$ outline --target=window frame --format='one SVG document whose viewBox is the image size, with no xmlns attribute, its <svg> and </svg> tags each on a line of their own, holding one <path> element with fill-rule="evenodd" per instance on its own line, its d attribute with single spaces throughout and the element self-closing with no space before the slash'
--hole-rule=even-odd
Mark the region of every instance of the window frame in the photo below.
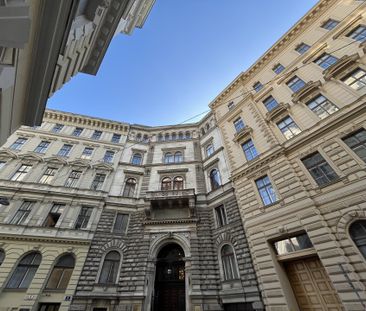
<svg viewBox="0 0 366 311">
<path fill-rule="evenodd" d="M 328 53 L 324 53 L 322 54 L 314 60 L 314 63 L 320 67 L 325 70 L 327 69 L 336 63 L 339 59 L 333 55 Z"/>
<path fill-rule="evenodd" d="M 103 190 L 103 187 L 105 182 L 107 178 L 107 174 L 105 173 L 104 173 L 97 172 L 94 176 L 93 180 L 90 187 L 91 190 L 98 191 Z M 99 178 L 102 176 L 104 178 Z"/>
<path fill-rule="evenodd" d="M 49 142 L 51 141 L 42 140 L 36 147 L 34 150 L 35 153 L 44 154 L 45 154 L 51 143 Z"/>
<path fill-rule="evenodd" d="M 259 155 L 259 154 L 255 146 L 252 138 L 249 138 L 249 139 L 242 143 L 241 146 L 246 159 L 248 162 L 253 160 L 257 158 Z M 246 144 L 249 147 L 245 147 Z M 252 143 L 249 146 L 248 144 Z"/>
<path fill-rule="evenodd" d="M 295 51 L 299 53 L 301 55 L 305 54 L 305 53 L 312 47 L 304 42 L 302 42 L 295 47 Z M 302 47 L 304 48 L 301 48 Z"/>
<path fill-rule="evenodd" d="M 360 67 L 357 67 L 357 68 L 351 71 L 351 72 L 340 79 L 344 84 L 356 92 L 361 90 L 365 88 L 366 86 L 366 70 Z M 362 74 L 360 78 L 355 78 L 355 74 L 359 72 L 362 72 Z M 351 78 L 353 79 L 352 83 L 347 84 L 349 83 L 345 82 L 350 79 Z M 353 87 L 353 85 L 362 85 L 363 83 L 363 86 L 356 88 Z M 364 82 L 363 80 L 364 78 Z"/>
<path fill-rule="evenodd" d="M 262 204 L 262 206 L 267 207 L 272 205 L 278 203 L 280 199 L 278 193 L 278 192 L 273 183 L 271 178 L 270 178 L 269 174 L 267 174 L 255 179 L 254 182 L 260 201 Z M 265 189 L 266 194 L 269 199 L 269 201 L 267 204 L 263 196 L 261 190 Z M 263 181 L 263 186 L 259 186 L 257 182 L 261 180 Z M 268 189 L 269 185 L 274 195 L 274 199 L 272 196 L 269 190 Z M 269 182 L 270 183 L 265 184 L 263 180 L 267 178 Z"/>
<path fill-rule="evenodd" d="M 67 144 L 63 144 L 59 151 L 58 150 L 57 156 L 64 157 L 69 157 L 72 149 L 73 149 L 74 145 L 72 144 L 71 144 L 65 143 Z"/>
<path fill-rule="evenodd" d="M 143 164 L 143 154 L 140 152 L 134 152 L 132 155 L 130 163 L 133 165 L 140 166 Z M 135 163 L 135 162 L 134 158 L 135 160 L 138 155 L 140 159 L 139 163 Z"/>
<path fill-rule="evenodd" d="M 64 184 L 64 187 L 71 188 L 76 188 L 82 176 L 83 172 L 82 170 L 72 170 L 68 176 Z M 74 175 L 78 177 L 76 179 L 74 176 Z"/>
<path fill-rule="evenodd" d="M 130 219 L 130 214 L 126 212 L 121 211 L 117 211 L 119 212 L 116 212 L 115 217 L 113 222 L 113 226 L 112 231 L 114 233 L 125 234 L 127 233 Z M 124 222 L 122 220 L 121 225 L 122 223 L 121 229 L 116 229 L 116 227 L 118 215 L 123 215 L 123 217 L 127 218 L 127 221 L 125 223 L 125 227 L 123 227 Z"/>
<path fill-rule="evenodd" d="M 322 23 L 321 28 L 322 28 L 326 30 L 330 31 L 334 29 L 338 26 L 340 22 L 337 20 L 330 18 L 328 19 L 324 22 Z"/>
<path fill-rule="evenodd" d="M 24 180 L 28 175 L 33 167 L 31 164 L 27 164 L 21 163 L 17 170 L 11 175 L 10 180 L 13 181 L 18 181 L 16 182 L 24 181 Z M 23 169 L 26 168 L 26 170 Z M 18 177 L 15 177 L 16 176 Z"/>
<path fill-rule="evenodd" d="M 125 180 L 122 195 L 123 197 L 132 198 L 134 199 L 137 186 L 137 179 L 133 177 L 127 177 Z M 128 183 L 129 180 L 134 180 L 134 183 Z M 134 185 L 132 190 L 131 184 L 132 185 Z M 127 190 L 127 186 L 129 187 Z M 128 189 L 128 193 L 127 191 Z"/>
<path fill-rule="evenodd" d="M 351 147 L 346 141 L 346 139 L 348 139 L 361 132 L 365 132 L 365 136 L 366 134 L 366 129 L 362 127 L 357 130 L 341 138 L 341 142 L 342 141 L 344 145 L 346 145 L 348 149 L 352 152 L 353 155 L 355 155 L 357 160 L 359 159 L 360 160 L 362 164 L 366 164 L 366 155 L 364 160 L 352 147 L 355 147 L 353 146 Z M 365 154 L 366 152 L 366 139 L 365 141 L 357 142 L 356 146 L 359 147 L 360 145 L 363 146 L 364 144 Z"/>
<path fill-rule="evenodd" d="M 17 138 L 9 147 L 9 149 L 17 151 L 21 151 L 23 147 L 26 143 L 28 140 L 28 138 L 22 137 L 17 137 Z"/>
<path fill-rule="evenodd" d="M 88 206 L 81 206 L 78 216 L 74 224 L 74 229 L 78 230 L 87 229 L 88 229 L 89 226 L 93 215 L 94 207 Z M 87 214 L 88 212 L 84 215 L 82 215 L 83 210 L 85 210 L 90 211 L 90 215 Z M 81 224 L 79 224 L 79 219 L 82 217 L 84 217 L 81 222 Z M 87 219 L 86 223 L 85 224 L 85 219 Z"/>
<path fill-rule="evenodd" d="M 119 283 L 119 280 L 121 269 L 123 258 L 123 254 L 120 250 L 113 248 L 105 251 L 102 258 L 100 262 L 98 274 L 96 283 L 100 285 L 115 286 Z M 101 279 L 107 255 L 112 252 L 115 252 L 119 254 L 119 259 L 116 271 L 115 279 L 114 282 L 101 282 Z M 114 262 L 117 262 L 117 260 L 114 260 Z"/>
<path fill-rule="evenodd" d="M 298 93 L 301 90 L 306 86 L 306 82 L 302 79 L 296 75 L 291 78 L 292 79 L 287 80 L 286 84 L 289 89 L 294 93 Z M 300 86 L 296 85 L 299 83 L 303 85 Z"/>
<path fill-rule="evenodd" d="M 211 168 L 208 175 L 210 183 L 210 187 L 211 191 L 214 191 L 220 188 L 222 185 L 221 175 L 219 169 L 216 167 L 212 168 Z M 213 177 L 212 172 L 214 171 L 218 172 L 214 175 L 218 176 L 218 180 L 216 180 L 217 184 L 215 187 L 213 182 L 212 175 Z"/>
<path fill-rule="evenodd" d="M 318 118 L 322 120 L 328 117 L 333 114 L 339 110 L 338 106 L 337 106 L 325 96 L 321 94 L 318 94 L 318 95 L 314 97 L 306 103 L 306 105 Z M 333 109 L 333 112 L 329 112 L 332 111 L 327 109 L 326 105 L 327 105 Z M 318 101 L 319 97 L 325 99 L 321 102 Z M 310 107 L 310 106 L 312 103 L 316 104 L 312 107 Z M 317 112 L 322 111 L 322 114 Z"/>
<path fill-rule="evenodd" d="M 58 256 L 59 257 L 54 260 L 54 263 L 50 273 L 47 279 L 47 281 L 44 290 L 45 291 L 50 292 L 48 291 L 55 292 L 62 292 L 66 291 L 69 285 L 69 283 L 72 277 L 73 272 L 74 272 L 76 260 L 74 254 L 70 253 L 63 253 L 62 255 Z M 61 269 L 61 274 L 59 278 L 58 277 L 57 285 L 54 289 L 53 287 L 48 287 L 52 277 L 55 271 L 55 269 Z M 59 263 L 62 258 L 67 256 L 71 256 L 73 260 L 73 264 L 72 267 L 64 266 L 60 265 Z M 64 281 L 65 271 L 66 271 L 70 274 L 65 277 L 69 279 L 67 281 L 65 287 L 60 287 L 60 286 Z M 71 274 L 70 272 L 71 269 Z"/>
<path fill-rule="evenodd" d="M 232 244 L 227 242 L 225 242 L 220 246 L 219 250 L 219 254 L 221 271 L 221 280 L 224 282 L 231 282 L 240 281 L 240 273 L 235 250 Z M 231 253 L 223 255 L 223 250 L 225 246 L 227 246 L 231 248 Z M 228 272 L 227 268 L 231 268 L 230 271 L 231 278 L 229 278 Z M 227 267 L 226 264 L 229 260 L 230 266 L 231 267 Z M 228 258 L 228 260 L 225 259 Z"/>
<path fill-rule="evenodd" d="M 366 26 L 362 24 L 359 24 L 350 31 L 346 36 L 347 37 L 356 41 L 362 43 L 366 41 Z M 364 36 L 363 40 L 355 39 L 359 36 Z M 362 28 L 361 32 L 359 33 L 357 33 L 358 28 L 359 29 Z"/>
<path fill-rule="evenodd" d="M 280 131 L 283 136 L 286 140 L 289 140 L 299 135 L 302 131 L 301 129 L 290 115 L 287 115 L 287 116 L 281 119 L 280 121 L 276 122 L 277 127 Z M 300 131 L 297 133 L 295 133 L 292 131 L 290 125 L 292 124 L 296 125 L 294 126 Z M 290 135 L 286 135 L 284 131 L 282 130 L 285 129 L 285 128 L 289 130 L 288 132 L 292 134 Z M 291 122 L 287 124 L 283 123 L 288 119 L 291 119 Z M 281 128 L 279 125 L 282 123 L 286 124 L 285 125 L 285 126 Z"/>
<path fill-rule="evenodd" d="M 227 216 L 226 208 L 224 204 L 221 204 L 221 205 L 214 207 L 213 211 L 214 211 L 215 218 L 216 228 L 220 228 L 225 226 L 229 224 L 229 222 Z"/>
<path fill-rule="evenodd" d="M 21 204 L 16 211 L 12 216 L 9 222 L 9 224 L 18 226 L 21 225 L 26 225 L 28 222 L 33 210 L 36 203 L 36 201 L 27 200 L 23 200 Z M 22 214 L 19 216 L 17 215 Z M 16 220 L 14 219 L 19 218 Z"/>
<path fill-rule="evenodd" d="M 81 136 L 81 135 L 84 130 L 84 128 L 80 127 L 75 127 L 71 135 L 77 137 Z"/>
</svg>

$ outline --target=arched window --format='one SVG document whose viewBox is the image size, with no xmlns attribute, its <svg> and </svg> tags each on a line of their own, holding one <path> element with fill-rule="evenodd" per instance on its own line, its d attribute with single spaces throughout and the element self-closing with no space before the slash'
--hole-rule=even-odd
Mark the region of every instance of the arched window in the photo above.
<svg viewBox="0 0 366 311">
<path fill-rule="evenodd" d="M 183 187 L 184 179 L 182 177 L 178 176 L 179 177 L 175 177 L 173 181 L 173 189 L 175 190 L 179 190 L 183 189 Z"/>
<path fill-rule="evenodd" d="M 355 222 L 350 226 L 350 227 L 349 231 L 352 239 L 366 260 L 366 220 L 360 220 Z"/>
<path fill-rule="evenodd" d="M 133 156 L 131 160 L 131 163 L 135 165 L 141 165 L 142 163 L 142 155 L 140 153 L 137 153 L 133 154 Z"/>
<path fill-rule="evenodd" d="M 174 163 L 174 157 L 172 153 L 169 152 L 165 154 L 164 159 L 164 163 Z"/>
<path fill-rule="evenodd" d="M 161 190 L 171 190 L 172 186 L 172 183 L 171 178 L 167 177 L 166 177 L 164 178 L 163 179 L 161 185 Z"/>
<path fill-rule="evenodd" d="M 166 141 L 170 140 L 170 136 L 169 133 L 166 133 L 165 136 L 165 141 Z"/>
<path fill-rule="evenodd" d="M 104 284 L 115 284 L 117 280 L 118 271 L 120 263 L 120 259 L 121 257 L 119 252 L 115 251 L 110 251 L 105 256 L 102 268 L 99 279 L 99 283 Z"/>
<path fill-rule="evenodd" d="M 59 290 L 64 290 L 66 289 L 73 271 L 75 265 L 75 261 L 73 256 L 71 254 L 67 254 L 59 258 L 52 271 L 47 283 L 46 288 L 46 289 Z"/>
<path fill-rule="evenodd" d="M 141 133 L 138 133 L 136 137 L 137 142 L 138 141 L 141 141 L 142 140 L 142 136 Z"/>
<path fill-rule="evenodd" d="M 135 190 L 137 181 L 133 178 L 128 178 L 125 183 L 124 191 L 123 192 L 123 196 L 126 197 L 133 197 Z"/>
<path fill-rule="evenodd" d="M 210 128 L 210 126 L 208 122 L 206 125 L 206 130 L 208 131 Z"/>
<path fill-rule="evenodd" d="M 221 185 L 220 175 L 218 170 L 217 169 L 213 169 L 210 173 L 210 177 L 211 189 L 214 190 L 220 187 Z"/>
<path fill-rule="evenodd" d="M 32 252 L 25 256 L 21 259 L 11 277 L 6 286 L 6 288 L 12 288 L 27 289 L 32 281 L 35 274 L 41 262 L 42 257 L 40 253 L 36 252 Z"/>
<path fill-rule="evenodd" d="M 172 135 L 172 140 L 176 140 L 177 138 L 177 136 L 175 132 L 173 132 Z"/>
<path fill-rule="evenodd" d="M 202 136 L 205 135 L 205 131 L 204 128 L 201 128 L 201 134 Z"/>
<path fill-rule="evenodd" d="M 183 132 L 179 132 L 178 136 L 179 140 L 183 140 L 184 139 L 184 135 Z"/>
<path fill-rule="evenodd" d="M 210 145 L 207 145 L 206 149 L 206 153 L 207 157 L 211 155 L 212 153 L 213 155 L 214 149 L 214 148 L 212 144 L 208 144 Z"/>
<path fill-rule="evenodd" d="M 224 280 L 229 280 L 238 279 L 239 277 L 237 265 L 233 249 L 230 245 L 227 244 L 222 247 L 221 252 L 221 257 L 224 276 Z"/>
<path fill-rule="evenodd" d="M 182 152 L 178 151 L 177 151 L 174 156 L 174 162 L 177 163 L 183 162 L 183 156 Z"/>
<path fill-rule="evenodd" d="M 190 139 L 191 138 L 191 134 L 188 130 L 185 135 L 186 137 L 186 139 Z"/>
<path fill-rule="evenodd" d="M 147 134 L 146 133 L 143 137 L 143 142 L 148 143 L 149 141 L 149 139 Z"/>
<path fill-rule="evenodd" d="M 158 141 L 163 141 L 163 136 L 160 132 L 158 135 Z"/>
<path fill-rule="evenodd" d="M 4 250 L 0 249 L 0 267 L 3 262 L 5 258 L 5 254 Z"/>
</svg>

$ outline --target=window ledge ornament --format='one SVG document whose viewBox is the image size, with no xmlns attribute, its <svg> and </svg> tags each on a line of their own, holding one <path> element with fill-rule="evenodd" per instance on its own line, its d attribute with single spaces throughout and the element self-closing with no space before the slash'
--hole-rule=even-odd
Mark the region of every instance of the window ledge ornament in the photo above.
<svg viewBox="0 0 366 311">
<path fill-rule="evenodd" d="M 286 115 L 288 114 L 289 104 L 279 103 L 277 107 L 276 107 L 272 110 L 266 113 L 266 121 L 268 122 L 272 121 L 272 122 L 280 119 Z"/>
<path fill-rule="evenodd" d="M 309 81 L 302 89 L 292 95 L 294 104 L 295 103 L 301 102 L 305 102 L 311 99 L 314 95 L 314 93 L 319 92 L 319 90 L 322 85 L 323 84 L 319 81 L 313 82 L 314 81 Z"/>
<path fill-rule="evenodd" d="M 235 133 L 234 137 L 234 141 L 238 143 L 244 140 L 245 140 L 250 137 L 253 130 L 251 127 L 247 126 L 246 126 L 239 131 L 240 132 Z"/>
<path fill-rule="evenodd" d="M 324 79 L 327 81 L 333 78 L 337 79 L 351 72 L 356 68 L 358 63 L 357 60 L 359 59 L 359 55 L 360 54 L 356 53 L 350 56 L 346 55 L 341 58 L 334 64 L 328 68 L 323 72 L 324 74 Z"/>
</svg>

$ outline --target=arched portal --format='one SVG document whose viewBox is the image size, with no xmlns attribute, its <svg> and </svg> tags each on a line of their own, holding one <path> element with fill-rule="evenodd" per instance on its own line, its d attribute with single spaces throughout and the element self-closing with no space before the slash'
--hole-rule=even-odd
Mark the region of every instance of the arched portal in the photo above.
<svg viewBox="0 0 366 311">
<path fill-rule="evenodd" d="M 184 251 L 177 243 L 171 243 L 164 246 L 160 251 L 157 256 L 155 280 L 154 311 L 186 311 L 185 282 L 185 272 Z"/>
</svg>

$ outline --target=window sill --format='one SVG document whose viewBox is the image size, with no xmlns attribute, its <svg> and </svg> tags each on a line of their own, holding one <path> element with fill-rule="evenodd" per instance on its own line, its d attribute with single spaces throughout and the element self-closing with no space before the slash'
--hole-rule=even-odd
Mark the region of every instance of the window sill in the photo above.
<svg viewBox="0 0 366 311">
<path fill-rule="evenodd" d="M 21 288 L 23 289 L 15 288 L 5 288 L 4 287 L 3 292 L 25 292 L 29 289 L 27 288 Z"/>
<path fill-rule="evenodd" d="M 46 293 L 63 293 L 67 290 L 65 289 L 44 289 L 43 292 Z"/>
<path fill-rule="evenodd" d="M 265 212 L 266 209 L 274 206 L 279 204 L 280 202 L 281 204 L 281 200 L 278 200 L 270 204 L 266 205 L 265 206 L 262 202 L 262 204 L 259 208 L 259 209 L 261 212 Z"/>
</svg>

